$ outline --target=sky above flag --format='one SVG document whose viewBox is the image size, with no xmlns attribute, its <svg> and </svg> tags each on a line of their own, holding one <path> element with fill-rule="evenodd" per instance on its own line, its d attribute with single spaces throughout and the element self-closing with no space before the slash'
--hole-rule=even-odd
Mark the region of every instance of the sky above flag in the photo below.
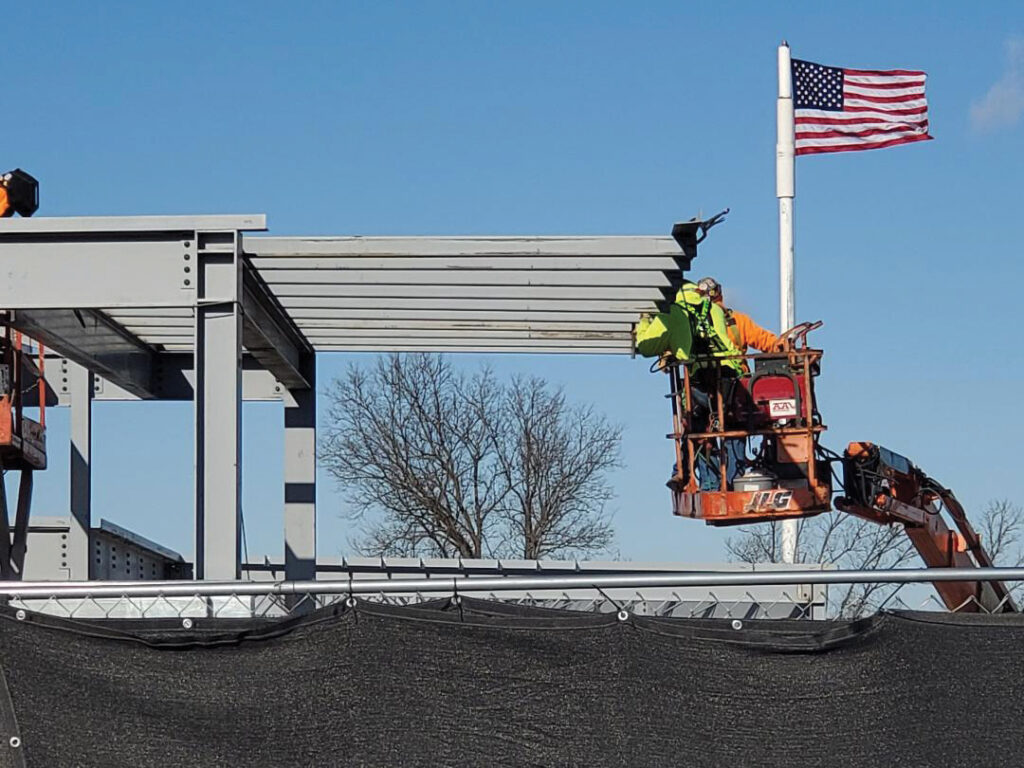
<svg viewBox="0 0 1024 768">
<path fill-rule="evenodd" d="M 796 319 L 826 321 L 815 341 L 826 349 L 817 397 L 829 429 L 823 442 L 840 452 L 850 440 L 873 440 L 912 458 L 974 509 L 997 495 L 1024 502 L 1019 452 L 1024 361 L 1011 332 L 1021 324 L 1020 179 L 1024 178 L 1024 6 L 937 2 L 928 9 L 881 2 L 838 8 L 769 3 L 717 7 L 712 14 L 670 2 L 561 4 L 535 2 L 414 4 L 385 2 L 273 4 L 230 2 L 182 6 L 122 2 L 15 4 L 5 10 L 4 168 L 22 166 L 42 180 L 42 216 L 266 212 L 272 234 L 668 234 L 674 221 L 731 207 L 732 213 L 702 244 L 692 276 L 716 275 L 727 300 L 771 328 L 779 316 L 775 173 L 777 45 L 787 38 L 796 57 L 854 68 L 917 69 L 928 73 L 928 119 L 936 140 L 890 151 L 799 162 L 796 214 Z M 638 358 L 467 356 L 457 362 L 470 370 L 487 361 L 500 376 L 537 372 L 624 425 L 624 466 L 614 477 L 618 553 L 635 560 L 720 560 L 728 532 L 672 517 L 665 483 L 673 466 L 666 382 Z M 192 552 L 192 416 L 189 404 L 96 404 L 94 512 L 186 554 Z M 243 497 L 249 553 L 281 557 L 281 406 L 246 405 Z M 67 410 L 48 414 L 51 468 L 37 478 L 37 512 L 63 515 L 67 508 Z M 346 497 L 322 473 L 318 490 L 320 551 L 329 556 L 347 551 Z M 317 378 L 324 387 L 360 355 L 324 357 Z"/>
</svg>

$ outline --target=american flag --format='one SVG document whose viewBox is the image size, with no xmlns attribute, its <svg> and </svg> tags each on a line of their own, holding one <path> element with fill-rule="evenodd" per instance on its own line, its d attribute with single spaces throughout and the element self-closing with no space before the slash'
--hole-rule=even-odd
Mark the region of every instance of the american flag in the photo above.
<svg viewBox="0 0 1024 768">
<path fill-rule="evenodd" d="M 904 70 L 866 70 L 831 67 L 795 59 L 792 63 L 793 94 L 795 117 L 795 143 L 797 155 L 874 149 L 930 139 L 925 91 L 926 74 L 922 71 Z"/>
</svg>

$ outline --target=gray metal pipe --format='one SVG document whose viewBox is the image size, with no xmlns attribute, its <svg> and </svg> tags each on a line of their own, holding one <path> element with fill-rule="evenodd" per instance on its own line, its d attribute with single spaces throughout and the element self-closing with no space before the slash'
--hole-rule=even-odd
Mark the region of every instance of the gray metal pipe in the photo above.
<svg viewBox="0 0 1024 768">
<path fill-rule="evenodd" d="M 98 598 L 131 597 L 254 596 L 308 594 L 363 594 L 437 592 L 469 593 L 480 592 L 565 590 L 595 588 L 649 588 L 880 583 L 923 583 L 941 581 L 1024 581 L 1024 568 L 976 568 L 849 570 L 822 571 L 811 570 L 720 572 L 630 573 L 593 575 L 490 577 L 442 577 L 403 579 L 355 579 L 340 581 L 236 582 L 175 581 L 153 582 L 0 582 L 0 596 L 24 599 L 88 597 Z"/>
</svg>

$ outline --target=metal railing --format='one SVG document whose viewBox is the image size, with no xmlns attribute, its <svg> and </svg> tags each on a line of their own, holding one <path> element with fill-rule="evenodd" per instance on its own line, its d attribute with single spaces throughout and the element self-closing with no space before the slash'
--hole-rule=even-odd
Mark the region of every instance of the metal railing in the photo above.
<svg viewBox="0 0 1024 768">
<path fill-rule="evenodd" d="M 558 575 L 403 578 L 353 578 L 331 581 L 222 582 L 181 581 L 144 582 L 0 582 L 0 598 L 15 608 L 83 619 L 124 618 L 267 618 L 280 617 L 358 598 L 396 604 L 469 595 L 515 603 L 593 611 L 629 611 L 639 614 L 684 617 L 750 618 L 823 618 L 822 605 L 806 588 L 811 585 L 888 584 L 925 584 L 938 581 L 1024 581 L 1024 568 L 953 569 L 825 570 L 781 570 L 730 572 L 634 572 Z M 723 600 L 715 595 L 716 588 L 757 588 L 771 585 L 794 588 L 768 601 L 749 592 Z M 944 609 L 932 595 L 913 605 L 901 598 L 884 607 Z M 692 594 L 645 596 L 645 590 L 686 590 L 707 589 L 698 599 Z M 976 611 L 981 607 L 969 600 L 956 609 Z"/>
</svg>

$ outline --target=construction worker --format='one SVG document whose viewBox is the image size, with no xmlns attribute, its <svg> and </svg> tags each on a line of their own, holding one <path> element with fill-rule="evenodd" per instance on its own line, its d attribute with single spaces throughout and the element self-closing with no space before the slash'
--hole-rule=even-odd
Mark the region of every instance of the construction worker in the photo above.
<svg viewBox="0 0 1024 768">
<path fill-rule="evenodd" d="M 697 282 L 697 294 L 721 308 L 725 316 L 726 332 L 733 347 L 741 354 L 746 354 L 750 348 L 760 352 L 774 352 L 782 348 L 783 343 L 781 338 L 755 323 L 747 314 L 725 306 L 721 286 L 713 277 L 704 277 Z M 718 490 L 721 483 L 717 461 L 709 450 L 702 450 L 697 459 L 697 469 L 702 490 Z M 728 438 L 723 440 L 727 464 L 727 481 L 730 487 L 746 459 L 746 442 L 741 438 Z M 713 407 L 706 387 L 701 386 L 698 375 L 697 385 L 694 390 L 694 399 L 698 404 L 709 410 Z M 732 379 L 726 382 L 722 395 L 730 403 L 738 394 L 744 394 L 745 390 L 736 386 L 736 380 Z M 741 376 L 750 374 L 745 360 L 739 360 L 742 371 Z M 731 371 L 722 371 L 728 375 Z"/>
<path fill-rule="evenodd" d="M 780 350 L 783 342 L 780 337 L 756 324 L 747 314 L 727 307 L 724 304 L 721 286 L 714 278 L 706 277 L 697 282 L 697 291 L 700 296 L 707 298 L 723 309 L 726 317 L 727 332 L 731 342 L 741 352 L 745 354 L 750 347 L 760 352 L 772 352 Z"/>
<path fill-rule="evenodd" d="M 695 411 L 711 422 L 716 411 L 711 398 L 719 378 L 725 383 L 720 394 L 729 403 L 737 391 L 737 379 L 750 373 L 742 356 L 751 347 L 763 352 L 775 351 L 781 347 L 781 339 L 758 325 L 744 313 L 725 307 L 720 283 L 707 276 L 696 283 L 687 281 L 681 287 L 669 312 L 642 317 L 636 329 L 637 352 L 646 357 L 657 356 L 689 363 Z M 716 441 L 711 441 L 697 456 L 697 470 L 702 490 L 719 490 L 721 483 L 714 454 L 717 450 Z M 720 440 L 726 455 L 726 477 L 729 485 L 739 472 L 745 457 L 745 441 L 738 438 Z M 720 358 L 717 366 L 709 358 Z"/>
<path fill-rule="evenodd" d="M 728 316 L 722 304 L 714 302 L 707 292 L 702 292 L 698 284 L 688 281 L 679 288 L 675 301 L 666 312 L 642 316 L 635 330 L 636 349 L 643 357 L 660 357 L 692 364 L 691 372 L 712 371 L 717 367 L 708 359 L 720 358 L 720 366 L 734 375 L 742 375 L 745 371 L 741 360 L 736 358 L 743 353 L 732 341 L 728 331 Z"/>
</svg>

